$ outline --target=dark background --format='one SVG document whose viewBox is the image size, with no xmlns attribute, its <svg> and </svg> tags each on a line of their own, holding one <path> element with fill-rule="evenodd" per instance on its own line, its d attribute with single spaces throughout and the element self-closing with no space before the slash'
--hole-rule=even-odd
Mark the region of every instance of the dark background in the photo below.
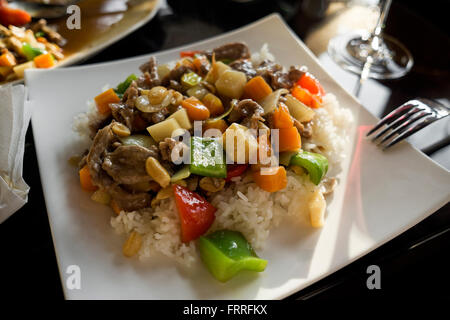
<svg viewBox="0 0 450 320">
<path fill-rule="evenodd" d="M 448 297 L 450 263 L 447 258 L 450 246 L 450 205 L 448 204 L 434 214 L 403 234 L 343 269 L 296 294 L 288 299 L 309 299 L 317 301 L 332 299 L 387 297 L 415 298 Z M 281 1 L 257 0 L 247 4 L 240 4 L 230 1 L 191 0 L 187 1 L 168 1 L 174 13 L 160 12 L 151 22 L 84 63 L 86 64 L 117 59 L 144 54 L 181 45 L 209 37 L 244 25 L 275 11 L 280 12 L 292 28 L 304 39 L 310 28 L 321 21 L 320 14 L 314 14 L 306 1 Z M 63 295 L 41 185 L 31 129 L 27 132 L 23 176 L 31 188 L 28 203 L 0 226 L 0 291 L 9 298 L 22 297 L 41 299 L 64 299 Z M 410 98 L 417 95 L 440 98 L 445 97 L 449 98 L 450 86 L 448 11 L 450 1 L 403 1 L 394 1 L 387 24 L 387 32 L 401 40 L 412 52 L 416 63 L 411 73 L 402 79 L 383 83 L 393 91 L 383 114 Z M 381 267 L 381 290 L 368 290 L 366 286 L 366 268 L 373 263 Z"/>
</svg>

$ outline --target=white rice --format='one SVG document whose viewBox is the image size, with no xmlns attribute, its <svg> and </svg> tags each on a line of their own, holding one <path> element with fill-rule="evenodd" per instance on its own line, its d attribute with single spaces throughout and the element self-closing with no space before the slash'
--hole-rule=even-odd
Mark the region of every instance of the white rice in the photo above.
<svg viewBox="0 0 450 320">
<path fill-rule="evenodd" d="M 309 213 L 308 204 L 312 194 L 318 187 L 313 184 L 306 175 L 299 176 L 289 170 L 287 187 L 281 191 L 270 193 L 262 190 L 254 183 L 249 175 L 233 178 L 233 183 L 226 188 L 215 194 L 209 199 L 217 209 L 215 221 L 209 232 L 224 228 L 241 231 L 247 239 L 256 250 L 263 248 L 272 228 L 278 225 L 282 219 L 291 219 L 298 222 L 309 224 Z M 145 259 L 159 253 L 172 258 L 182 264 L 191 265 L 198 257 L 194 241 L 187 244 L 182 243 L 180 237 L 180 224 L 174 200 L 170 198 L 162 201 L 157 207 L 130 212 L 122 212 L 117 216 L 111 218 L 111 225 L 118 234 L 127 235 L 133 231 L 140 233 L 143 237 L 143 244 L 138 254 L 140 259 Z M 353 119 L 350 110 L 340 107 L 334 95 L 328 93 L 324 98 L 324 107 L 316 110 L 316 115 L 313 121 L 313 138 L 303 140 L 303 149 L 324 154 L 329 160 L 329 176 L 335 176 L 341 170 L 339 165 L 344 157 L 344 147 L 349 141 L 347 130 Z M 94 117 L 98 116 L 93 105 L 90 104 L 88 113 L 78 116 L 75 120 L 74 129 L 84 138 L 88 137 L 89 129 L 87 123 Z M 260 52 L 253 55 L 252 60 L 257 62 L 267 58 L 274 60 L 265 44 Z"/>
</svg>

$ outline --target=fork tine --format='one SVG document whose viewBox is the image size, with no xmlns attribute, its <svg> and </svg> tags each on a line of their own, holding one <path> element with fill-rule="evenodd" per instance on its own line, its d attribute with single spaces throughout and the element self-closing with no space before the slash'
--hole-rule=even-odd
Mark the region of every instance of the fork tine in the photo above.
<svg viewBox="0 0 450 320">
<path fill-rule="evenodd" d="M 410 101 L 406 103 L 390 112 L 390 113 L 381 119 L 365 136 L 369 136 L 373 133 L 379 129 L 385 124 L 391 123 L 407 112 L 412 108 L 415 106 L 414 101 Z"/>
<path fill-rule="evenodd" d="M 417 108 L 413 108 L 415 109 L 410 110 L 401 116 L 391 123 L 374 137 L 373 136 L 372 141 L 375 141 L 382 136 L 388 132 L 389 130 L 394 129 L 401 125 L 404 121 L 409 119 L 412 116 L 417 113 L 421 111 L 421 109 Z"/>
<path fill-rule="evenodd" d="M 390 142 L 390 143 L 383 147 L 383 151 L 391 147 L 401 141 L 407 138 L 416 132 L 424 128 L 437 120 L 438 120 L 438 118 L 431 116 L 426 118 L 422 121 L 423 122 L 418 123 L 414 126 L 409 128 L 409 129 L 398 136 Z"/>
<path fill-rule="evenodd" d="M 399 126 L 394 130 L 392 131 L 381 140 L 379 144 L 381 145 L 382 144 L 388 140 L 393 136 L 396 134 L 401 134 L 411 125 L 417 121 L 431 114 L 430 112 L 422 111 L 417 116 L 413 117 L 410 118 L 405 121 Z"/>
</svg>

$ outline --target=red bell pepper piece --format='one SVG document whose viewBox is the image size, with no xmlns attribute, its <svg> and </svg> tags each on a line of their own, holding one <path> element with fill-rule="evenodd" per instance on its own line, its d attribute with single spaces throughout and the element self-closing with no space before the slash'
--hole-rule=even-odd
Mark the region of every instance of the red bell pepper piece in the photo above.
<svg viewBox="0 0 450 320">
<path fill-rule="evenodd" d="M 325 91 L 319 82 L 313 75 L 309 73 L 305 73 L 298 81 L 297 84 L 303 88 L 308 90 L 311 94 L 320 96 L 324 96 L 325 95 Z"/>
<path fill-rule="evenodd" d="M 232 178 L 242 175 L 248 167 L 248 164 L 231 164 L 233 165 L 228 165 L 227 170 L 227 176 L 225 180 L 228 182 L 231 181 Z"/>
<path fill-rule="evenodd" d="M 180 56 L 181 58 L 190 57 L 194 57 L 194 55 L 201 52 L 202 51 L 196 50 L 192 50 L 194 51 L 182 51 L 180 52 Z"/>
<path fill-rule="evenodd" d="M 196 239 L 202 235 L 205 234 L 212 224 L 215 218 L 215 213 L 217 209 L 201 196 L 180 185 L 174 184 L 173 189 L 175 197 L 176 207 L 177 207 L 181 222 L 181 234 L 182 242 L 188 242 Z"/>
<path fill-rule="evenodd" d="M 6 27 L 10 25 L 19 26 L 25 25 L 26 24 L 31 21 L 31 17 L 26 11 L 9 7 L 7 1 L 5 0 L 0 0 L 0 23 Z"/>
</svg>

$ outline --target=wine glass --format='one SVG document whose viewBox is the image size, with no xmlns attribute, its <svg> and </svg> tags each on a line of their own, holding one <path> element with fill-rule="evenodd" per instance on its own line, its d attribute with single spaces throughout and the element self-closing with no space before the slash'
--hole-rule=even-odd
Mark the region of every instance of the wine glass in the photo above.
<svg viewBox="0 0 450 320">
<path fill-rule="evenodd" d="M 371 32 L 360 30 L 336 36 L 330 40 L 328 47 L 328 53 L 341 67 L 352 72 L 368 78 L 383 79 L 393 79 L 402 77 L 413 67 L 413 57 L 407 48 L 397 40 L 383 33 L 385 23 L 392 1 L 393 0 L 384 0 L 381 6 L 380 14 L 375 29 Z"/>
</svg>

